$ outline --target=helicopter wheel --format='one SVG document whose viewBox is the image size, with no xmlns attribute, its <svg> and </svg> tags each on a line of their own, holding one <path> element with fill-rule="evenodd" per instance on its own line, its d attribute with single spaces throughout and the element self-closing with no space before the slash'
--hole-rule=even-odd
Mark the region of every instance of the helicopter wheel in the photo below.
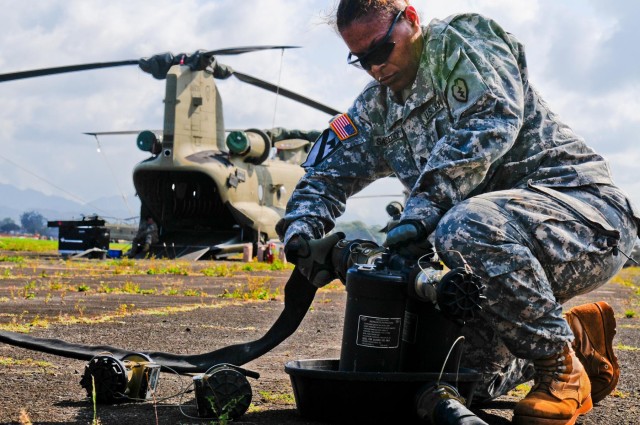
<svg viewBox="0 0 640 425">
<path fill-rule="evenodd" d="M 265 245 L 267 242 L 267 234 L 263 233 L 259 233 L 254 231 L 253 234 L 252 241 L 252 245 L 254 256 L 254 257 L 257 256 L 259 246 L 261 245 Z"/>
</svg>

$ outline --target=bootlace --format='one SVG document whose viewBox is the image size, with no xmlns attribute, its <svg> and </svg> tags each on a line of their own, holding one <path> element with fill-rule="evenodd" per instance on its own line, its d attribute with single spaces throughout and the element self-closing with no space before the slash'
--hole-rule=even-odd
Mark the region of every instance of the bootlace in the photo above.
<svg viewBox="0 0 640 425">
<path fill-rule="evenodd" d="M 566 376 L 571 373 L 571 363 L 566 362 L 567 357 L 562 352 L 561 354 L 544 359 L 534 361 L 534 365 L 536 373 L 534 377 L 534 385 L 533 390 L 539 390 L 548 391 L 551 384 L 555 381 L 565 381 Z"/>
</svg>

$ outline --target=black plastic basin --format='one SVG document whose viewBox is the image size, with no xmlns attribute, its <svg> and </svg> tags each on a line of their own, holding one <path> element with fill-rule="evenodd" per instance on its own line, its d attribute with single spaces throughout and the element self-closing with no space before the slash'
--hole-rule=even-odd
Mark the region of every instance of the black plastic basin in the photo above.
<svg viewBox="0 0 640 425">
<path fill-rule="evenodd" d="M 416 393 L 426 385 L 437 382 L 439 373 L 365 372 L 339 371 L 339 359 L 313 359 L 291 361 L 285 364 L 285 372 L 290 375 L 298 412 L 305 418 L 341 423 L 388 423 L 393 424 L 419 422 L 415 410 Z M 463 369 L 458 373 L 444 373 L 440 380 L 456 387 L 467 402 L 467 406 L 471 404 L 473 392 L 481 376 L 477 371 Z"/>
</svg>

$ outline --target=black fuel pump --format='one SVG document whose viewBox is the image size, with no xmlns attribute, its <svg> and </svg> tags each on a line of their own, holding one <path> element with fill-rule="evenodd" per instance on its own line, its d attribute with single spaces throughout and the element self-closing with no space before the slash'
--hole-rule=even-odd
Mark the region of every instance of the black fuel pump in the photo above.
<svg viewBox="0 0 640 425">
<path fill-rule="evenodd" d="M 335 245 L 331 260 L 337 274 L 346 285 L 347 296 L 340 358 L 335 371 L 330 369 L 337 364 L 326 363 L 316 364 L 317 382 L 311 382 L 309 374 L 314 367 L 313 363 L 289 364 L 287 371 L 291 375 L 295 393 L 311 416 L 319 414 L 322 418 L 327 409 L 309 404 L 308 396 L 309 386 L 332 381 L 333 391 L 339 388 L 351 393 L 349 405 L 335 407 L 343 419 L 371 422 L 403 419 L 405 422 L 419 420 L 436 424 L 485 424 L 468 409 L 479 374 L 468 370 L 461 372 L 459 366 L 463 353 L 462 327 L 466 321 L 471 320 L 480 308 L 483 286 L 481 281 L 467 265 L 447 272 L 434 252 L 415 260 L 392 254 L 387 250 L 367 241 L 342 241 Z M 305 368 L 306 382 L 296 380 L 296 372 Z M 357 404 L 377 406 L 373 411 L 357 408 Z M 403 416 L 391 407 L 395 406 L 405 411 Z M 354 401 L 354 394 L 360 394 L 360 398 Z M 376 381 L 384 382 L 381 386 L 376 386 Z M 335 401 L 335 392 L 329 391 Z"/>
</svg>

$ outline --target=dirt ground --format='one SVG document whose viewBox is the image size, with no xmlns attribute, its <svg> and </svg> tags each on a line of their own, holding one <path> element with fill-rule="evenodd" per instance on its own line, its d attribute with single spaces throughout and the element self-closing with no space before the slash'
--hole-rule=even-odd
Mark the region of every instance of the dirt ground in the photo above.
<svg viewBox="0 0 640 425">
<path fill-rule="evenodd" d="M 205 262 L 182 264 L 172 270 L 154 260 L 136 260 L 135 266 L 106 265 L 102 260 L 63 261 L 52 255 L 1 253 L 7 256 L 24 255 L 24 262 L 0 261 L 0 328 L 7 330 L 28 330 L 31 335 L 93 345 L 109 345 L 136 351 L 160 351 L 185 354 L 208 352 L 227 345 L 258 339 L 268 329 L 283 308 L 282 290 L 276 299 L 259 300 L 259 292 L 271 299 L 276 288 L 283 286 L 292 271 L 234 271 L 227 277 L 206 276 L 204 270 L 227 264 L 232 269 L 235 263 Z M 204 424 L 212 421 L 197 418 L 190 377 L 162 372 L 155 402 L 128 403 L 111 406 L 97 405 L 97 410 L 78 383 L 87 363 L 0 344 L 0 424 L 28 423 L 26 417 L 34 424 L 91 424 L 96 415 L 101 424 Z M 339 358 L 346 295 L 341 285 L 333 284 L 320 291 L 301 326 L 293 336 L 266 355 L 244 366 L 261 374 L 259 380 L 250 379 L 253 395 L 250 411 L 233 423 L 258 424 L 323 424 L 303 417 L 297 412 L 289 377 L 284 370 L 284 364 L 290 360 Z M 574 299 L 566 307 L 604 299 L 614 307 L 619 325 L 615 343 L 622 370 L 618 389 L 577 422 L 583 424 L 640 424 L 640 296 L 638 289 L 640 276 L 632 286 L 610 283 L 590 294 Z M 525 394 L 512 393 L 490 404 L 472 408 L 488 424 L 509 424 L 514 403 Z M 631 317 L 630 310 L 639 313 Z"/>
</svg>

